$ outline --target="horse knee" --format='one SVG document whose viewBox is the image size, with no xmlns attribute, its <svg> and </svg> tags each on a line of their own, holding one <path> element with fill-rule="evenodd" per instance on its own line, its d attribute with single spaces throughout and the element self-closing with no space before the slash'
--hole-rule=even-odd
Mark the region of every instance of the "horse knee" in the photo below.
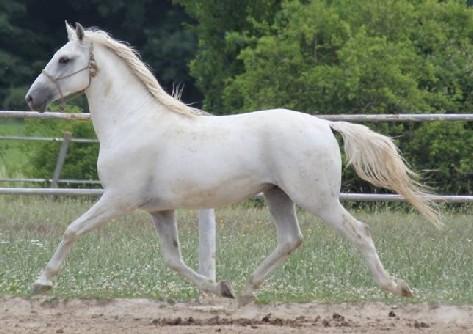
<svg viewBox="0 0 473 334">
<path fill-rule="evenodd" d="M 361 222 L 357 222 L 357 227 L 354 232 L 354 236 L 355 242 L 359 244 L 360 246 L 369 250 L 371 250 L 375 249 L 374 243 L 372 238 L 368 224 Z"/>
<path fill-rule="evenodd" d="M 74 242 L 79 236 L 78 232 L 73 228 L 70 225 L 66 230 L 63 235 L 63 240 L 66 244 Z"/>
</svg>

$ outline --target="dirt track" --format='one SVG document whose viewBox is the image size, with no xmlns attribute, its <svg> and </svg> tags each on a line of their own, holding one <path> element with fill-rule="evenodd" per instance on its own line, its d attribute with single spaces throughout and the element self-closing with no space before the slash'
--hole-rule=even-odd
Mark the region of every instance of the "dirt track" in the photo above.
<svg viewBox="0 0 473 334">
<path fill-rule="evenodd" d="M 230 303 L 219 301 L 214 305 L 200 305 L 196 303 L 183 303 L 171 304 L 142 299 L 86 300 L 60 300 L 42 297 L 32 299 L 8 298 L 0 299 L 0 334 L 25 333 L 169 333 L 175 334 L 188 333 L 383 333 L 473 333 L 473 306 L 413 305 L 391 306 L 380 303 L 352 304 L 300 304 L 250 305 L 239 309 Z"/>
</svg>

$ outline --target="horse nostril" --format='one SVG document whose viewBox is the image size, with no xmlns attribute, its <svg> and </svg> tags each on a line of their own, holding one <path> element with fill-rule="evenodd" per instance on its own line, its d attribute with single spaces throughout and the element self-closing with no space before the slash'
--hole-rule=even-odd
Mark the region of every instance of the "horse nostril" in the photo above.
<svg viewBox="0 0 473 334">
<path fill-rule="evenodd" d="M 33 101 L 33 99 L 31 95 L 27 94 L 25 97 L 25 101 L 29 104 Z"/>
</svg>

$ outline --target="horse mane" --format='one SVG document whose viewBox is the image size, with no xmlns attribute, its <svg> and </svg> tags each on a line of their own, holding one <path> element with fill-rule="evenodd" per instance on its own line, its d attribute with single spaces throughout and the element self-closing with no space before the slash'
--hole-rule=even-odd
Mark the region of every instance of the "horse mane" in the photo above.
<svg viewBox="0 0 473 334">
<path fill-rule="evenodd" d="M 110 50 L 121 59 L 125 62 L 132 72 L 145 87 L 148 91 L 155 99 L 173 112 L 189 116 L 204 115 L 207 113 L 199 109 L 191 107 L 187 105 L 179 99 L 181 93 L 179 89 L 173 89 L 173 94 L 171 95 L 166 92 L 161 86 L 156 78 L 152 73 L 150 69 L 141 59 L 137 51 L 125 43 L 112 38 L 109 34 L 101 30 L 89 29 L 85 31 L 85 37 L 93 43 L 96 43 L 104 46 Z"/>
</svg>

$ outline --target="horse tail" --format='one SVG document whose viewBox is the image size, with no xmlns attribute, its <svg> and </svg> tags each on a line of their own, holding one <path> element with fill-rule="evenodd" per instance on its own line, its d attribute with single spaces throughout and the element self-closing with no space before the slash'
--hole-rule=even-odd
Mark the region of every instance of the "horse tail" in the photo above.
<svg viewBox="0 0 473 334">
<path fill-rule="evenodd" d="M 345 152 L 347 156 L 348 164 L 352 164 L 358 176 L 376 186 L 386 188 L 394 191 L 400 194 L 424 216 L 428 220 L 438 227 L 442 225 L 438 212 L 429 198 L 431 196 L 425 187 L 419 183 L 417 174 L 410 169 L 404 162 L 397 147 L 389 137 L 377 133 L 362 125 L 345 122 L 330 122 L 330 127 L 335 131 L 340 133 L 343 138 Z"/>
</svg>

